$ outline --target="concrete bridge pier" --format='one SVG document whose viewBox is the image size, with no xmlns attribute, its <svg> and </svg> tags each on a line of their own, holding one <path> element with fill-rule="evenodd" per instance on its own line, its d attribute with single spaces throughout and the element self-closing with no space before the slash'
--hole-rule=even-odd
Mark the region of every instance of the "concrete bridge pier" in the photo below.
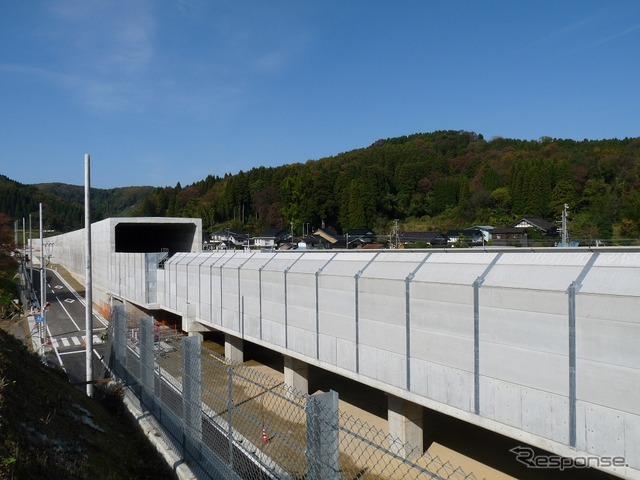
<svg viewBox="0 0 640 480">
<path fill-rule="evenodd" d="M 136 304 L 126 300 L 115 299 L 115 304 L 122 303 L 124 306 L 126 315 L 132 318 L 138 318 L 142 316 L 146 316 L 150 313 L 137 306 Z M 114 300 L 111 301 L 114 303 Z"/>
<path fill-rule="evenodd" d="M 309 367 L 307 363 L 292 357 L 284 355 L 284 381 L 286 385 L 303 394 L 307 394 L 309 386 Z"/>
<path fill-rule="evenodd" d="M 224 353 L 226 359 L 233 363 L 244 363 L 244 341 L 243 339 L 229 334 L 225 334 L 225 338 Z"/>
<path fill-rule="evenodd" d="M 423 429 L 423 407 L 407 400 L 388 394 L 388 423 L 390 435 L 400 440 L 389 447 L 398 454 L 406 458 L 413 459 L 420 457 L 424 452 Z"/>
<path fill-rule="evenodd" d="M 200 343 L 202 343 L 204 338 L 202 333 L 195 331 L 191 331 L 187 333 L 187 336 L 192 337 L 196 337 L 198 338 Z"/>
</svg>

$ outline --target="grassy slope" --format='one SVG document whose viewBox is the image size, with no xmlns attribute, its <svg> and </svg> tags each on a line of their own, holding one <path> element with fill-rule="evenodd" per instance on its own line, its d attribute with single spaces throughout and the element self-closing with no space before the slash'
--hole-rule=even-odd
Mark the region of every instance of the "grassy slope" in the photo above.
<svg viewBox="0 0 640 480">
<path fill-rule="evenodd" d="M 118 395 L 106 395 L 107 401 L 100 402 L 87 396 L 83 391 L 71 386 L 63 372 L 44 365 L 37 356 L 27 350 L 24 344 L 6 331 L 0 328 L 0 478 L 25 479 L 156 479 L 173 478 L 172 473 L 143 436 L 124 414 Z M 15 330 L 15 322 L 3 321 L 2 327 Z"/>
</svg>

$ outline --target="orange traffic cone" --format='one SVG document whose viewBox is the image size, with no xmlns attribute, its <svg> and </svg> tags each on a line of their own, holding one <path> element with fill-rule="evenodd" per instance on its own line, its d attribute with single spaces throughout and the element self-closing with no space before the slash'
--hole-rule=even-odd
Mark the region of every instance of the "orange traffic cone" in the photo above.
<svg viewBox="0 0 640 480">
<path fill-rule="evenodd" d="M 263 444 L 267 444 L 269 441 L 267 435 L 266 430 L 263 426 L 262 431 L 262 442 Z"/>
</svg>

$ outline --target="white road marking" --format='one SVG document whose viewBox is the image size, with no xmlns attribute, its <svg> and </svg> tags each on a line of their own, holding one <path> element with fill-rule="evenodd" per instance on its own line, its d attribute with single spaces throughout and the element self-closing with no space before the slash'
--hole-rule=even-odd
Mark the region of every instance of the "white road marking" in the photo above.
<svg viewBox="0 0 640 480">
<path fill-rule="evenodd" d="M 52 344 L 55 348 L 66 347 L 70 347 L 72 343 L 76 346 L 82 345 L 86 337 L 84 336 L 71 336 L 73 337 L 52 338 Z M 96 345 L 104 343 L 97 334 L 93 334 L 93 344 Z"/>
</svg>

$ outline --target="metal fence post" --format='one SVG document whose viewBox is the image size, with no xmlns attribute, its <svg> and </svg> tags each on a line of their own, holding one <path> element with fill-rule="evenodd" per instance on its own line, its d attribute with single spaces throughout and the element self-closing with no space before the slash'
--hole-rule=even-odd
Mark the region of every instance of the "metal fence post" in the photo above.
<svg viewBox="0 0 640 480">
<path fill-rule="evenodd" d="M 569 393 L 568 397 L 569 403 L 569 445 L 574 448 L 576 447 L 576 397 L 577 399 L 576 390 L 576 307 L 575 303 L 576 295 L 579 286 L 576 282 L 572 282 L 567 290 L 568 296 L 568 337 L 569 343 L 568 347 L 569 367 Z"/>
<path fill-rule="evenodd" d="M 569 445 L 574 449 L 577 444 L 577 359 L 576 340 L 577 334 L 576 315 L 576 297 L 582 287 L 582 283 L 599 257 L 600 252 L 594 252 L 585 265 L 575 281 L 572 282 L 567 289 L 568 299 L 568 332 L 569 390 L 568 395 L 569 409 L 568 413 L 569 419 Z"/>
<path fill-rule="evenodd" d="M 185 434 L 185 455 L 187 452 L 196 459 L 200 458 L 200 445 L 202 441 L 202 391 L 201 346 L 201 340 L 199 336 L 190 336 L 182 339 L 183 345 L 182 368 L 183 366 L 183 389 L 182 393 L 183 415 L 183 427 Z"/>
<path fill-rule="evenodd" d="M 113 370 L 116 376 L 127 382 L 126 359 L 126 347 L 127 343 L 126 332 L 126 324 L 125 309 L 124 305 L 115 305 L 113 309 L 114 326 L 112 332 L 112 338 L 110 339 L 112 344 L 112 352 L 114 356 L 111 367 Z"/>
<path fill-rule="evenodd" d="M 227 422 L 228 430 L 227 434 L 228 438 L 228 444 L 229 452 L 228 465 L 233 469 L 234 460 L 233 455 L 233 370 L 230 366 L 227 370 L 228 374 L 228 391 L 227 408 L 228 418 Z"/>
<path fill-rule="evenodd" d="M 155 414 L 156 410 L 155 406 L 156 404 L 154 392 L 154 375 L 155 371 L 153 350 L 154 346 L 154 321 L 152 317 L 144 317 L 140 319 L 140 387 L 141 385 L 140 400 L 141 404 L 146 406 L 148 410 Z"/>
<path fill-rule="evenodd" d="M 332 390 L 326 393 L 308 397 L 307 414 L 307 461 L 308 469 L 307 480 L 330 480 L 339 478 L 339 426 L 338 393 Z"/>
<path fill-rule="evenodd" d="M 474 411 L 475 415 L 480 415 L 480 311 L 480 306 L 479 291 L 484 281 L 484 277 L 477 277 L 473 284 L 473 298 L 474 320 L 474 332 L 473 336 L 474 340 Z"/>
<path fill-rule="evenodd" d="M 474 400 L 474 413 L 480 416 L 481 404 L 480 398 L 481 392 L 480 372 L 481 368 L 480 335 L 480 289 L 489 273 L 499 260 L 504 253 L 500 252 L 495 256 L 487 266 L 481 275 L 476 278 L 472 285 L 473 289 L 473 323 L 474 355 L 474 392 L 473 396 Z"/>
</svg>

